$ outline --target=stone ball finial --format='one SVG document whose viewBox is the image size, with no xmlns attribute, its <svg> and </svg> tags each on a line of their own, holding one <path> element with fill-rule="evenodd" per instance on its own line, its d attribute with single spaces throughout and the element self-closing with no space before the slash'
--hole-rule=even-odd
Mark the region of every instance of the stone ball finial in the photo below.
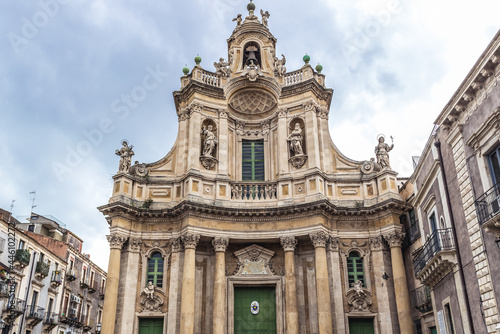
<svg viewBox="0 0 500 334">
<path fill-rule="evenodd" d="M 305 65 L 308 65 L 310 60 L 310 56 L 306 54 L 303 58 L 303 60 L 305 63 Z"/>
<path fill-rule="evenodd" d="M 201 63 L 202 59 L 198 54 L 194 59 L 194 60 L 197 66 L 198 65 Z"/>
<path fill-rule="evenodd" d="M 190 70 L 189 69 L 187 66 L 187 64 L 182 70 L 184 74 L 184 75 L 188 75 Z"/>
<path fill-rule="evenodd" d="M 318 64 L 315 69 L 316 69 L 317 72 L 321 74 L 321 72 L 323 68 L 323 66 L 318 63 Z"/>
</svg>

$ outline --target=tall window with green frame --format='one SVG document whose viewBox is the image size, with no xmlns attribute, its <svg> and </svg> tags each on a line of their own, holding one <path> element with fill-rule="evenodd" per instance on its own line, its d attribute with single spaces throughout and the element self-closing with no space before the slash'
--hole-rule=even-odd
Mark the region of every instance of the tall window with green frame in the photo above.
<svg viewBox="0 0 500 334">
<path fill-rule="evenodd" d="M 147 277 L 147 283 L 151 281 L 157 288 L 162 288 L 163 279 L 164 263 L 162 256 L 159 252 L 154 252 L 148 260 Z"/>
<path fill-rule="evenodd" d="M 365 281 L 363 265 L 363 260 L 360 256 L 358 252 L 352 250 L 349 254 L 347 261 L 348 277 L 349 287 L 352 287 L 354 283 L 358 280 L 362 282 L 363 286 L 365 286 Z"/>
<path fill-rule="evenodd" d="M 242 140 L 242 181 L 265 181 L 264 164 L 264 140 Z"/>
</svg>

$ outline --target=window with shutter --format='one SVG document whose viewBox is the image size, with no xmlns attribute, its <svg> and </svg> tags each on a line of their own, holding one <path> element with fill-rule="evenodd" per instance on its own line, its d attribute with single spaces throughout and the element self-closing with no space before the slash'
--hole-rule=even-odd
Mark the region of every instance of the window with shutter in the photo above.
<svg viewBox="0 0 500 334">
<path fill-rule="evenodd" d="M 265 181 L 264 164 L 264 141 L 262 140 L 248 141 L 250 140 L 242 140 L 242 181 Z"/>
</svg>

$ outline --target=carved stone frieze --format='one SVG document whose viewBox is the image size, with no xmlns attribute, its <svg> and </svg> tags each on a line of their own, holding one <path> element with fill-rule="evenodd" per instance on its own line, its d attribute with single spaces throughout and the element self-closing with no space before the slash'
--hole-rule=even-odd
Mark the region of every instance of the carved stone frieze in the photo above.
<svg viewBox="0 0 500 334">
<path fill-rule="evenodd" d="M 285 252 L 289 251 L 293 252 L 294 251 L 297 244 L 297 241 L 295 237 L 293 236 L 286 236 L 280 238 L 280 242 Z"/>
<path fill-rule="evenodd" d="M 406 233 L 400 232 L 394 232 L 388 235 L 384 235 L 384 238 L 388 243 L 391 248 L 394 247 L 401 247 L 405 234 Z"/>
<path fill-rule="evenodd" d="M 316 111 L 319 107 L 318 105 L 312 102 L 308 102 L 310 103 L 306 103 L 304 106 L 305 111 Z"/>
<path fill-rule="evenodd" d="M 229 241 L 229 239 L 228 238 L 216 237 L 212 240 L 212 244 L 214 248 L 215 252 L 225 252 L 227 248 Z"/>
<path fill-rule="evenodd" d="M 329 237 L 326 233 L 321 231 L 321 232 L 314 233 L 309 235 L 313 245 L 315 248 L 320 247 L 321 247 L 325 248 L 327 244 Z"/>
<path fill-rule="evenodd" d="M 113 249 L 121 249 L 123 245 L 127 240 L 127 237 L 122 236 L 116 233 L 112 233 L 114 234 L 108 235 L 106 237 L 110 245 L 110 248 Z"/>
<path fill-rule="evenodd" d="M 181 239 L 183 243 L 185 249 L 195 249 L 199 241 L 200 237 L 200 236 L 196 234 L 191 234 L 189 233 L 182 236 L 181 235 Z"/>
</svg>

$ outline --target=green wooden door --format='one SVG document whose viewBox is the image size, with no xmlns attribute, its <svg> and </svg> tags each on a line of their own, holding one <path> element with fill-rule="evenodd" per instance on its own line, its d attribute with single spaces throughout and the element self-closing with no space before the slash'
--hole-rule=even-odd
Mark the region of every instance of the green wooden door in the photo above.
<svg viewBox="0 0 500 334">
<path fill-rule="evenodd" d="M 349 328 L 350 334 L 374 334 L 374 331 L 373 318 L 350 318 L 349 321 Z"/>
<path fill-rule="evenodd" d="M 235 287 L 234 296 L 234 334 L 274 334 L 277 332 L 276 321 L 276 306 L 275 287 Z M 258 314 L 253 314 L 251 311 L 251 306 L 254 301 L 259 302 L 259 310 Z"/>
<path fill-rule="evenodd" d="M 139 334 L 162 334 L 163 332 L 163 319 L 161 318 L 141 318 L 139 322 Z"/>
<path fill-rule="evenodd" d="M 437 328 L 435 327 L 431 327 L 430 330 L 431 334 L 437 334 Z"/>
</svg>

